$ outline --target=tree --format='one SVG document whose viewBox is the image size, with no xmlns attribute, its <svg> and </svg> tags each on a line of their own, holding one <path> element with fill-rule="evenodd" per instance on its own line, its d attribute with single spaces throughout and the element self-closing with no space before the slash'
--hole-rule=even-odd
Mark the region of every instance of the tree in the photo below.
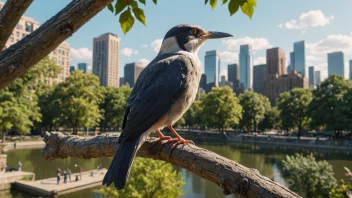
<svg viewBox="0 0 352 198">
<path fill-rule="evenodd" d="M 286 156 L 286 160 L 283 161 L 283 171 L 284 177 L 288 179 L 289 184 L 292 189 L 296 191 L 303 191 L 306 195 L 306 197 L 328 197 L 331 187 L 335 185 L 336 183 L 332 166 L 326 161 L 317 161 L 312 154 L 305 157 L 302 155 L 297 154 L 294 156 Z"/>
<path fill-rule="evenodd" d="M 266 112 L 263 120 L 259 123 L 259 127 L 261 130 L 270 129 L 277 129 L 281 128 L 282 124 L 281 123 L 280 112 L 277 107 L 272 107 Z"/>
<path fill-rule="evenodd" d="M 41 130 L 44 129 L 49 130 L 47 131 L 52 131 L 54 127 L 59 127 L 60 117 L 60 109 L 58 108 L 59 104 L 58 96 L 56 96 L 55 87 L 53 86 L 43 91 L 39 96 L 39 100 L 38 104 L 40 108 L 40 112 L 42 115 L 42 119 L 38 126 Z"/>
<path fill-rule="evenodd" d="M 120 13 L 119 21 L 122 29 L 125 33 L 131 29 L 134 23 L 135 18 L 146 25 L 146 20 L 143 9 L 139 8 L 140 3 L 146 5 L 146 0 L 117 0 L 73 0 L 64 8 L 40 27 L 39 29 L 33 32 L 28 36 L 24 38 L 13 46 L 0 53 L 0 88 L 2 88 L 18 77 L 22 75 L 35 64 L 45 57 L 54 49 L 75 32 L 99 12 L 106 7 L 116 15 Z M 3 49 L 13 30 L 23 14 L 34 0 L 8 0 L 0 12 L 0 26 L 2 30 L 0 34 L 0 49 Z M 253 14 L 256 4 L 256 0 L 223 0 L 223 4 L 228 4 L 228 8 L 230 15 L 235 14 L 241 6 L 242 12 L 251 18 Z M 213 10 L 216 6 L 218 1 L 210 0 L 209 3 Z M 158 0 L 152 0 L 156 4 Z M 204 1 L 207 5 L 208 0 Z"/>
<path fill-rule="evenodd" d="M 347 171 L 346 176 L 350 178 L 349 179 L 346 183 L 344 180 L 341 180 L 339 184 L 334 186 L 335 187 L 331 188 L 330 195 L 331 198 L 349 198 L 352 192 L 352 172 L 346 167 L 343 168 Z"/>
<path fill-rule="evenodd" d="M 92 127 L 98 125 L 101 118 L 102 118 L 101 113 L 99 109 L 99 105 L 102 101 L 103 96 L 102 91 L 99 85 L 99 81 L 97 77 L 91 74 L 83 74 L 81 70 L 76 70 L 62 83 L 58 84 L 55 90 L 56 100 L 58 107 L 60 111 L 60 124 L 73 128 L 73 134 L 77 135 L 78 129 L 80 127 Z"/>
<path fill-rule="evenodd" d="M 203 99 L 202 97 L 203 110 L 202 114 L 204 115 L 204 119 L 207 125 L 213 127 L 217 127 L 219 130 L 219 132 L 224 132 L 224 128 L 237 124 L 238 124 L 242 116 L 242 108 L 239 103 L 239 99 L 235 95 L 230 87 L 226 86 L 224 87 L 214 87 Z"/>
<path fill-rule="evenodd" d="M 243 111 L 241 122 L 242 127 L 246 128 L 247 130 L 248 131 L 252 130 L 252 131 L 257 129 L 258 125 L 264 118 L 265 114 L 270 108 L 270 103 L 268 98 L 260 94 L 256 93 L 252 91 L 246 91 L 240 95 L 239 98 L 240 104 L 243 108 L 242 113 Z"/>
<path fill-rule="evenodd" d="M 351 130 L 352 130 L 352 88 L 349 88 L 347 92 L 344 94 L 343 98 L 343 102 L 339 109 L 340 109 L 343 116 L 340 116 L 341 122 L 346 124 L 344 128 Z"/>
<path fill-rule="evenodd" d="M 122 126 L 122 124 L 124 116 L 124 112 L 128 97 L 131 91 L 131 89 L 126 87 L 127 88 L 121 87 L 122 88 L 108 87 L 103 87 L 103 93 L 104 97 L 103 101 L 100 105 L 100 108 L 103 114 L 103 116 L 100 122 L 100 127 L 103 128 L 117 128 Z"/>
<path fill-rule="evenodd" d="M 344 104 L 343 100 L 344 96 L 351 87 L 351 83 L 344 79 L 343 76 L 331 75 L 318 86 L 313 92 L 313 99 L 309 107 L 311 116 L 313 121 L 312 125 L 315 128 L 319 126 L 325 126 L 329 130 L 333 130 L 337 136 L 346 126 L 346 121 L 345 116 L 343 113 Z"/>
<path fill-rule="evenodd" d="M 299 139 L 301 134 L 301 133 L 304 128 L 304 127 L 308 126 L 310 119 L 310 117 L 308 113 L 308 109 L 309 105 L 312 100 L 312 94 L 310 90 L 308 89 L 300 88 L 296 88 L 287 93 L 280 94 L 279 98 L 277 101 L 277 106 L 278 108 L 281 112 L 282 122 L 286 124 L 288 128 L 298 128 L 298 133 L 297 135 Z"/>
<path fill-rule="evenodd" d="M 202 112 L 203 108 L 202 101 L 200 100 L 196 100 L 186 112 L 183 117 L 184 119 L 184 124 L 189 127 L 189 131 L 191 127 L 196 127 L 201 125 L 202 123 Z M 202 97 L 204 97 L 203 95 Z"/>
<path fill-rule="evenodd" d="M 121 190 L 117 190 L 112 186 L 103 189 L 102 192 L 105 197 L 117 197 L 146 198 L 151 198 L 156 197 L 160 198 L 177 197 L 181 197 L 184 193 L 181 187 L 185 184 L 181 173 L 173 169 L 172 165 L 162 161 L 145 158 L 141 158 L 137 157 L 133 163 L 130 175 L 125 188 Z"/>
</svg>

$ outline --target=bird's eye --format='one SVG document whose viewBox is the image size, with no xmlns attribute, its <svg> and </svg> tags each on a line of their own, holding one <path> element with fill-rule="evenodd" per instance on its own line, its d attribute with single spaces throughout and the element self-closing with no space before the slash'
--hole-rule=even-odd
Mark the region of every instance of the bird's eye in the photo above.
<svg viewBox="0 0 352 198">
<path fill-rule="evenodd" d="M 194 36 L 197 32 L 197 30 L 196 29 L 192 29 L 191 32 Z"/>
</svg>

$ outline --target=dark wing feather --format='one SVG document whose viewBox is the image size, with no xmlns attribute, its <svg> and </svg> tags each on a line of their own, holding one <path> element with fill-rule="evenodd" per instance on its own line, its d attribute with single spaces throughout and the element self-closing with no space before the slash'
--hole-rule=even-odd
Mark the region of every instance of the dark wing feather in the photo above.
<svg viewBox="0 0 352 198">
<path fill-rule="evenodd" d="M 163 55 L 149 64 L 140 74 L 129 98 L 126 106 L 123 124 L 123 130 L 121 135 L 119 141 L 139 136 L 147 130 L 163 116 L 167 113 L 171 106 L 184 91 L 186 88 L 187 64 L 192 64 L 190 59 L 184 55 L 174 54 L 170 54 L 166 55 Z"/>
</svg>

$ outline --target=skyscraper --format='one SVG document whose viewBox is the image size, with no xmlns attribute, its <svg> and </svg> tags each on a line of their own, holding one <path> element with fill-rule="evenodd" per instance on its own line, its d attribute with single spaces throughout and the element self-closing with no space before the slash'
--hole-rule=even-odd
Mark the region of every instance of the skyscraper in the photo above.
<svg viewBox="0 0 352 198">
<path fill-rule="evenodd" d="M 315 83 L 314 81 L 315 86 L 319 86 L 321 82 L 321 72 L 319 71 L 315 71 L 314 78 L 315 76 Z"/>
<path fill-rule="evenodd" d="M 205 71 L 207 86 L 207 92 L 210 91 L 213 86 L 219 86 L 220 74 L 220 53 L 216 50 L 212 50 L 214 51 L 210 51 L 206 52 L 205 59 Z"/>
<path fill-rule="evenodd" d="M 240 48 L 239 60 L 240 70 L 240 86 L 242 86 L 246 89 L 251 89 L 253 84 L 253 72 L 252 63 L 253 65 L 252 56 L 252 50 L 251 45 L 241 45 Z"/>
<path fill-rule="evenodd" d="M 62 42 L 59 46 L 50 53 L 49 56 L 52 60 L 56 62 L 58 66 L 62 68 L 60 73 L 58 74 L 57 78 L 50 78 L 46 79 L 48 83 L 48 84 L 59 83 L 64 81 L 70 74 L 70 45 L 66 42 Z M 11 35 L 7 41 L 4 48 L 5 49 L 9 48 L 12 45 L 16 43 L 40 27 L 41 24 L 33 19 L 25 16 L 22 16 L 13 30 L 12 34 Z M 1 10 L 5 3 L 1 2 L 0 3 L 0 10 Z"/>
<path fill-rule="evenodd" d="M 126 82 L 131 86 L 129 87 L 134 87 L 135 84 L 138 77 L 144 68 L 140 63 L 136 62 L 132 63 L 130 63 L 125 65 L 124 70 L 124 74 L 125 82 Z"/>
<path fill-rule="evenodd" d="M 308 73 L 306 65 L 305 48 L 305 42 L 303 41 L 299 41 L 301 42 L 295 42 L 294 45 L 293 60 L 294 70 L 298 71 L 296 72 L 302 75 L 303 77 L 308 78 Z M 290 53 L 290 59 L 292 55 Z"/>
<path fill-rule="evenodd" d="M 106 33 L 98 37 L 93 39 L 93 74 L 99 77 L 100 85 L 103 86 L 110 86 L 119 87 L 119 63 L 120 39 L 117 35 L 110 33 Z"/>
<path fill-rule="evenodd" d="M 286 74 L 285 59 L 285 53 L 282 49 L 278 48 L 267 49 L 267 63 L 265 79 L 264 88 L 264 95 L 268 97 L 272 105 L 274 105 L 277 97 L 282 93 L 292 90 L 294 88 L 299 87 L 304 88 L 308 88 L 309 84 L 307 79 L 303 77 L 295 71 L 291 71 L 290 73 Z"/>
<path fill-rule="evenodd" d="M 88 63 L 78 63 L 78 68 L 77 69 L 82 71 L 83 73 L 87 73 L 88 71 Z"/>
<path fill-rule="evenodd" d="M 349 63 L 349 80 L 352 81 L 352 60 L 350 60 Z"/>
<path fill-rule="evenodd" d="M 73 66 L 70 66 L 70 72 L 71 74 L 74 70 L 75 72 L 75 66 L 71 65 Z"/>
<path fill-rule="evenodd" d="M 310 66 L 309 69 L 309 88 L 314 89 L 315 87 L 315 73 L 314 66 Z"/>
<path fill-rule="evenodd" d="M 236 64 L 229 64 L 228 67 L 228 81 L 233 84 L 234 87 L 237 87 L 239 83 L 240 76 L 239 75 L 239 65 L 235 63 Z"/>
<path fill-rule="evenodd" d="M 290 68 L 288 68 L 287 73 L 288 73 L 295 69 L 295 63 L 294 52 L 290 52 L 290 66 L 289 64 Z"/>
<path fill-rule="evenodd" d="M 343 52 L 336 52 L 332 53 L 329 53 L 328 56 L 328 74 L 329 76 L 333 74 L 335 74 L 343 76 L 345 79 L 344 61 L 344 56 Z"/>
<path fill-rule="evenodd" d="M 266 64 L 260 64 L 262 65 L 257 65 L 253 67 L 253 90 L 258 93 L 263 94 L 264 94 L 264 85 L 266 70 Z"/>
<path fill-rule="evenodd" d="M 201 76 L 200 84 L 200 88 L 203 88 L 201 89 L 206 90 L 207 87 L 206 76 L 207 75 L 203 74 Z"/>
</svg>

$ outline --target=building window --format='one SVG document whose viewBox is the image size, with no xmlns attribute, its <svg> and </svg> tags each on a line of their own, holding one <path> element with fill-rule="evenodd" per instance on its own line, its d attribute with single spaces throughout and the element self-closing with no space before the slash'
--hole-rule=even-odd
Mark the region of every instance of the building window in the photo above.
<svg viewBox="0 0 352 198">
<path fill-rule="evenodd" d="M 22 30 L 23 28 L 24 27 L 20 24 L 18 24 L 17 23 L 16 28 Z"/>
<path fill-rule="evenodd" d="M 31 23 L 26 23 L 26 28 L 24 29 L 28 32 L 32 32 L 33 30 L 33 24 Z"/>
<path fill-rule="evenodd" d="M 22 35 L 22 39 L 23 38 L 27 35 L 23 33 Z"/>
<path fill-rule="evenodd" d="M 14 42 L 14 39 L 12 35 L 10 38 L 11 43 L 12 42 Z"/>
<path fill-rule="evenodd" d="M 18 32 L 16 32 L 16 36 L 19 37 L 20 35 L 20 33 Z"/>
</svg>

